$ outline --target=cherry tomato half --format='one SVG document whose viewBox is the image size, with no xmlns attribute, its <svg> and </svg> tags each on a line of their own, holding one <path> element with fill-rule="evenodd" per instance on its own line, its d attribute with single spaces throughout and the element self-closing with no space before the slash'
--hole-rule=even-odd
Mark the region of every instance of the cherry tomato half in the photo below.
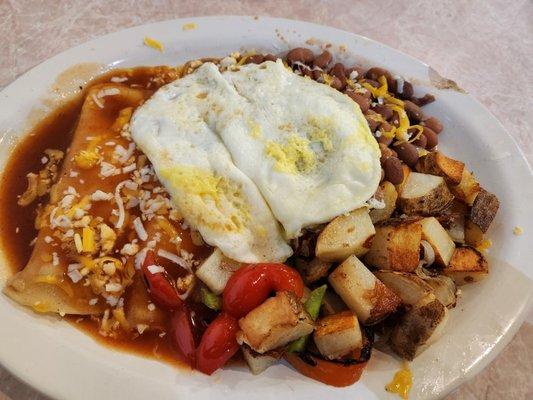
<svg viewBox="0 0 533 400">
<path fill-rule="evenodd" d="M 164 309 L 175 309 L 181 306 L 183 302 L 179 297 L 176 289 L 169 278 L 166 272 L 162 272 L 152 273 L 148 267 L 155 265 L 155 257 L 153 251 L 148 251 L 144 260 L 142 268 L 145 277 L 147 281 L 151 297 L 155 304 Z"/>
<path fill-rule="evenodd" d="M 189 308 L 185 305 L 183 306 L 177 309 L 173 314 L 170 321 L 170 331 L 172 343 L 183 359 L 186 362 L 193 368 L 195 364 L 196 349 L 191 316 Z"/>
<path fill-rule="evenodd" d="M 282 264 L 252 264 L 242 267 L 233 274 L 229 280 L 223 293 L 223 310 L 234 317 L 239 318 L 245 315 L 265 301 L 272 291 L 293 291 L 300 299 L 303 295 L 304 284 L 301 277 L 297 271 Z"/>
<path fill-rule="evenodd" d="M 304 375 L 310 378 L 335 387 L 343 387 L 351 385 L 359 380 L 367 363 L 350 364 L 346 365 L 339 362 L 331 361 L 321 358 L 315 357 L 311 358 L 315 365 L 312 365 L 301 358 L 298 353 L 287 353 L 284 358 L 297 370 Z"/>
<path fill-rule="evenodd" d="M 196 354 L 197 369 L 206 374 L 210 375 L 225 364 L 238 350 L 239 346 L 236 340 L 236 334 L 239 329 L 237 319 L 224 313 L 222 313 L 209 325 L 202 338 Z"/>
</svg>

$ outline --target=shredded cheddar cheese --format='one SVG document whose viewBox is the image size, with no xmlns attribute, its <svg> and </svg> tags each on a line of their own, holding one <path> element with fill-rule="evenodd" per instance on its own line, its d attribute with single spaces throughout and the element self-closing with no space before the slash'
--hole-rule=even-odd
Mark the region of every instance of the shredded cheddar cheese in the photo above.
<svg viewBox="0 0 533 400">
<path fill-rule="evenodd" d="M 522 235 L 523 231 L 523 228 L 519 226 L 515 226 L 513 230 L 513 234 L 517 236 Z"/>
<path fill-rule="evenodd" d="M 385 389 L 390 392 L 398 394 L 402 399 L 406 400 L 408 399 L 408 395 L 413 383 L 412 373 L 409 368 L 407 363 L 405 361 L 400 370 L 396 372 L 394 376 L 392 381 L 385 386 Z"/>
<path fill-rule="evenodd" d="M 185 31 L 193 30 L 197 28 L 197 24 L 193 22 L 189 23 L 187 23 L 182 26 L 182 30 Z"/>
<path fill-rule="evenodd" d="M 147 46 L 162 52 L 164 51 L 164 47 L 162 43 L 154 39 L 149 37 L 145 37 L 143 43 Z"/>
<path fill-rule="evenodd" d="M 484 239 L 476 246 L 476 250 L 477 250 L 484 253 L 488 251 L 487 250 L 491 248 L 493 244 L 491 240 L 489 239 Z"/>
</svg>

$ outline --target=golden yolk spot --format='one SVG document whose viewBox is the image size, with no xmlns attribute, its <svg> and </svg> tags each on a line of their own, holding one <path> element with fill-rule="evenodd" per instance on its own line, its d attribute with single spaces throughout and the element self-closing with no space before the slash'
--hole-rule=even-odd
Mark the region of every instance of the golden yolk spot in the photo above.
<svg viewBox="0 0 533 400">
<path fill-rule="evenodd" d="M 296 134 L 291 134 L 288 138 L 287 143 L 283 145 L 273 141 L 269 141 L 266 145 L 265 149 L 268 156 L 275 160 L 275 169 L 280 172 L 284 172 L 294 174 L 311 172 L 316 166 L 317 162 L 315 153 L 310 149 L 310 141 L 306 138 L 301 137 Z"/>
<path fill-rule="evenodd" d="M 402 399 L 407 400 L 409 392 L 412 386 L 413 381 L 412 374 L 406 362 L 404 362 L 400 370 L 396 372 L 394 376 L 392 381 L 385 386 L 385 389 L 389 392 L 398 394 Z"/>
</svg>

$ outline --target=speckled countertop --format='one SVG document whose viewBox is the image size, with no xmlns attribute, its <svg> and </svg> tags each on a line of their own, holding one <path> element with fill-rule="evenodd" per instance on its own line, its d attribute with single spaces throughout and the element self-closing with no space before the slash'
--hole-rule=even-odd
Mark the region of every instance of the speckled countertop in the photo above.
<svg viewBox="0 0 533 400">
<path fill-rule="evenodd" d="M 264 15 L 304 20 L 332 26 L 364 35 L 407 53 L 428 63 L 443 75 L 454 80 L 491 110 L 520 145 L 530 163 L 533 164 L 532 103 L 530 94 L 533 90 L 532 70 L 533 66 L 533 3 L 529 0 L 464 0 L 422 1 L 379 0 L 349 1 L 261 0 L 167 1 L 159 0 L 110 2 L 106 0 L 42 1 L 18 0 L 0 0 L 0 36 L 2 40 L 0 56 L 0 89 L 31 67 L 64 50 L 106 33 L 145 23 L 174 18 L 209 15 Z M 533 398 L 533 314 L 527 321 L 510 344 L 484 371 L 450 395 L 448 399 L 502 399 L 513 400 Z M 0 367 L 0 400 L 44 399 L 44 397 L 22 383 Z"/>
</svg>

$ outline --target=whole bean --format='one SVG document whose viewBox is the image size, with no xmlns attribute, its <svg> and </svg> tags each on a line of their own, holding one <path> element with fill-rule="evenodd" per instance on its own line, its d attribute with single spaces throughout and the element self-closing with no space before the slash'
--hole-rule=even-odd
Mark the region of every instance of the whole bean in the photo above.
<svg viewBox="0 0 533 400">
<path fill-rule="evenodd" d="M 417 148 L 411 143 L 406 142 L 394 147 L 397 153 L 400 160 L 401 160 L 406 164 L 411 167 L 415 166 L 417 162 L 419 157 Z"/>
<path fill-rule="evenodd" d="M 365 117 L 367 120 L 371 132 L 373 132 L 379 127 L 380 123 L 380 122 L 375 120 L 373 117 L 374 117 L 378 114 L 371 110 L 367 110 L 366 114 L 365 112 Z"/>
<path fill-rule="evenodd" d="M 278 57 L 274 55 L 269 53 L 270 54 L 265 54 L 264 57 L 264 61 L 273 61 L 275 62 L 278 58 Z"/>
<path fill-rule="evenodd" d="M 378 143 L 379 148 L 381 153 L 380 162 L 383 165 L 387 158 L 394 157 L 398 158 L 398 154 L 393 149 L 389 148 L 386 144 L 382 143 Z"/>
<path fill-rule="evenodd" d="M 313 80 L 318 81 L 320 80 L 323 74 L 324 73 L 318 70 L 313 70 L 311 76 Z"/>
<path fill-rule="evenodd" d="M 422 107 L 435 101 L 435 97 L 431 94 L 428 93 L 423 96 L 418 98 L 414 97 L 410 100 L 412 101 L 417 105 L 420 107 Z"/>
<path fill-rule="evenodd" d="M 400 99 L 407 100 L 411 99 L 414 93 L 413 87 L 411 83 L 407 81 L 404 81 L 402 91 L 402 92 L 397 94 Z"/>
<path fill-rule="evenodd" d="M 423 134 L 421 134 L 417 139 L 412 142 L 414 145 L 422 148 L 426 148 L 427 144 L 427 139 L 425 135 Z M 418 134 L 418 130 L 416 129 L 409 129 L 408 131 L 412 134 L 416 135 Z"/>
<path fill-rule="evenodd" d="M 346 94 L 353 100 L 358 104 L 363 114 L 367 112 L 369 109 L 371 102 L 369 98 L 352 90 L 348 90 L 344 93 Z"/>
<path fill-rule="evenodd" d="M 352 74 L 353 71 L 358 72 L 355 75 L 356 78 L 362 78 L 364 75 L 364 71 L 361 67 L 356 66 L 348 68 L 345 70 L 346 76 L 348 79 Z"/>
<path fill-rule="evenodd" d="M 438 144 L 438 135 L 431 129 L 426 126 L 424 126 L 423 133 L 422 133 L 425 137 L 427 142 L 426 145 L 426 149 L 430 150 L 437 146 Z"/>
<path fill-rule="evenodd" d="M 261 64 L 264 60 L 264 56 L 260 54 L 255 54 L 250 56 L 245 60 L 244 64 Z"/>
<path fill-rule="evenodd" d="M 392 118 L 393 114 L 393 110 L 385 105 L 381 105 L 379 104 L 373 107 L 372 106 L 372 110 L 382 115 L 382 116 L 385 120 L 389 120 Z"/>
<path fill-rule="evenodd" d="M 411 101 L 407 100 L 404 100 L 404 108 L 407 114 L 407 115 L 411 121 L 416 123 L 421 121 L 423 118 L 423 113 L 421 109 L 415 104 Z"/>
<path fill-rule="evenodd" d="M 390 157 L 385 160 L 383 167 L 385 174 L 385 178 L 390 182 L 395 185 L 400 184 L 403 180 L 404 176 L 403 169 L 401 163 L 399 159 L 395 157 Z"/>
<path fill-rule="evenodd" d="M 424 125 L 432 130 L 437 134 L 438 134 L 443 130 L 443 126 L 442 124 L 437 118 L 433 117 L 428 117 L 430 118 L 424 119 L 423 124 Z"/>
<path fill-rule="evenodd" d="M 396 91 L 396 81 L 388 70 L 382 68 L 376 67 L 372 67 L 366 72 L 365 77 L 375 81 L 378 81 L 380 76 L 385 76 L 385 77 L 387 81 L 389 91 L 394 92 Z"/>
<path fill-rule="evenodd" d="M 375 81 L 376 80 L 367 79 L 365 78 L 364 82 L 365 82 L 376 88 L 380 87 L 380 86 L 379 82 Z"/>
<path fill-rule="evenodd" d="M 332 59 L 332 54 L 328 51 L 326 50 L 323 52 L 314 59 L 313 64 L 316 67 L 323 69 L 325 69 Z"/>
<path fill-rule="evenodd" d="M 387 146 L 388 146 L 392 143 L 393 139 L 394 138 L 389 138 L 382 134 L 380 136 L 376 138 L 378 144 L 383 144 Z"/>
<path fill-rule="evenodd" d="M 342 80 L 335 76 L 333 76 L 333 79 L 330 85 L 332 87 L 337 90 L 340 90 L 344 89 L 345 85 L 345 83 L 343 84 Z"/>
<path fill-rule="evenodd" d="M 310 63 L 312 62 L 314 58 L 314 54 L 313 53 L 310 49 L 304 48 L 294 48 L 288 52 L 287 57 L 286 55 L 287 62 L 291 64 L 295 62 L 300 62 L 305 64 Z"/>
<path fill-rule="evenodd" d="M 330 70 L 330 74 L 339 78 L 346 78 L 346 73 L 344 65 L 341 63 L 336 63 Z"/>
</svg>

